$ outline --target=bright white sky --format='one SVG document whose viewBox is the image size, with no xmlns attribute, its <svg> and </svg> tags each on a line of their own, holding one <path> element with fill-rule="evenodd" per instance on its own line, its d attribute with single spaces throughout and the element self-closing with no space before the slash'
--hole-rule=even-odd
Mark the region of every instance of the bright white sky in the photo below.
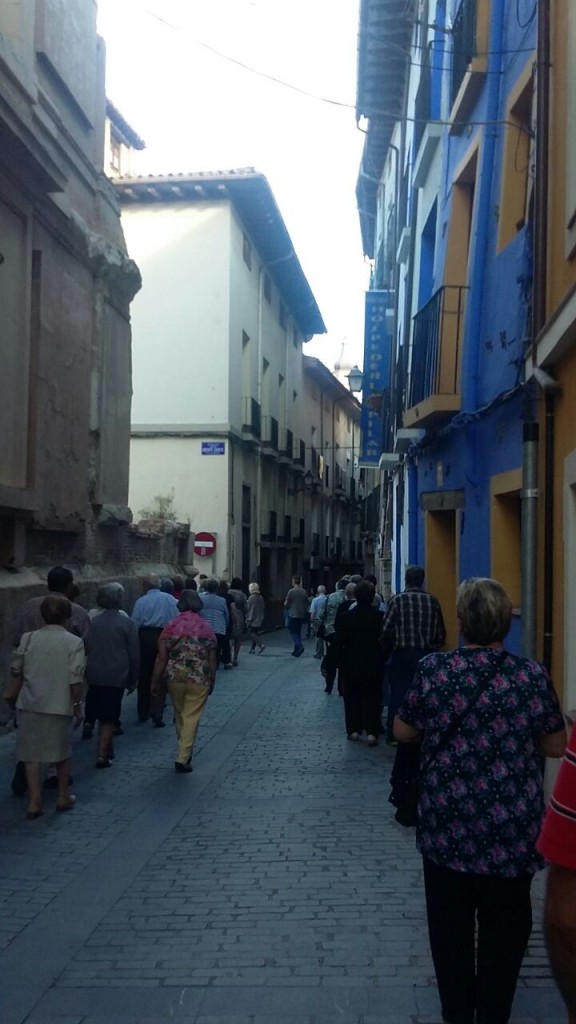
<svg viewBox="0 0 576 1024">
<path fill-rule="evenodd" d="M 137 166 L 138 174 L 173 173 L 252 166 L 267 176 L 328 329 L 328 335 L 313 340 L 305 349 L 332 367 L 346 339 L 348 358 L 363 365 L 363 293 L 368 284 L 368 269 L 363 260 L 355 188 L 364 136 L 356 128 L 354 115 L 358 0 L 140 0 L 99 0 L 99 29 L 107 44 L 107 95 L 148 144 Z M 350 105 L 338 106 L 310 98 L 249 71 L 211 52 L 208 47 L 302 90 Z"/>
</svg>

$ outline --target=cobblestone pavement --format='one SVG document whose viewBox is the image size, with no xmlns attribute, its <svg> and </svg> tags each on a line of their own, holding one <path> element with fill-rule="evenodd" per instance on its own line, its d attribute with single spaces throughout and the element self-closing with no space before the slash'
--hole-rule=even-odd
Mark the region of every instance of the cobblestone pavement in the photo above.
<svg viewBox="0 0 576 1024">
<path fill-rule="evenodd" d="M 222 672 L 202 723 L 192 776 L 175 776 L 173 727 L 160 730 L 136 724 L 134 697 L 124 703 L 125 736 L 118 739 L 116 765 L 107 772 L 94 771 L 95 745 L 75 737 L 74 772 L 78 803 L 72 815 L 53 814 L 53 794 L 47 794 L 45 817 L 28 823 L 23 801 L 10 796 L 9 785 L 14 758 L 14 735 L 0 743 L 0 971 L 2 1024 L 351 1024 L 431 1024 L 441 1019 L 426 938 L 421 872 L 412 832 L 395 824 L 387 798 L 391 750 L 346 742 L 341 701 L 325 695 L 311 641 L 300 661 L 290 657 L 286 633 L 268 636 L 265 654 L 251 658 L 244 648 L 238 670 Z M 525 962 L 514 1011 L 513 1024 L 564 1024 L 563 1008 L 550 979 L 538 927 Z M 542 883 L 538 884 L 536 917 L 539 922 Z"/>
</svg>

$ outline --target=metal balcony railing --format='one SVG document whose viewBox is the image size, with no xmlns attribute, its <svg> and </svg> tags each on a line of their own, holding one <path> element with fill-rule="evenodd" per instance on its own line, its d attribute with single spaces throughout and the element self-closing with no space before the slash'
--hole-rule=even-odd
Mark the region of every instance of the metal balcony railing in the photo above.
<svg viewBox="0 0 576 1024">
<path fill-rule="evenodd" d="M 294 454 L 294 439 L 292 430 L 286 429 L 284 432 L 284 436 L 281 447 L 281 453 L 292 461 Z"/>
<path fill-rule="evenodd" d="M 246 397 L 243 400 L 243 414 L 242 431 L 250 433 L 254 436 L 260 438 L 261 434 L 261 408 L 258 402 L 254 398 Z"/>
<path fill-rule="evenodd" d="M 468 68 L 473 58 L 477 53 L 477 28 L 478 0 L 462 0 L 454 20 L 452 33 L 453 45 L 451 84 L 451 103 L 455 100 Z"/>
<path fill-rule="evenodd" d="M 431 119 L 431 106 L 432 78 L 430 62 L 430 52 L 427 48 L 422 51 L 422 59 L 419 83 L 415 98 L 414 116 L 415 120 L 414 129 L 414 155 L 418 153 L 426 125 Z"/>
<path fill-rule="evenodd" d="M 453 396 L 459 394 L 459 356 L 465 306 L 466 287 L 461 286 L 445 286 L 438 290 L 414 318 L 411 370 L 408 384 L 406 405 L 408 409 L 433 396 L 446 395 Z"/>
<path fill-rule="evenodd" d="M 270 511 L 265 515 L 264 522 L 264 531 L 262 535 L 262 538 L 269 541 L 277 541 L 277 513 L 274 511 Z"/>
<path fill-rule="evenodd" d="M 263 444 L 272 449 L 278 452 L 279 442 L 279 424 L 276 418 L 269 416 L 262 417 L 261 439 Z"/>
</svg>

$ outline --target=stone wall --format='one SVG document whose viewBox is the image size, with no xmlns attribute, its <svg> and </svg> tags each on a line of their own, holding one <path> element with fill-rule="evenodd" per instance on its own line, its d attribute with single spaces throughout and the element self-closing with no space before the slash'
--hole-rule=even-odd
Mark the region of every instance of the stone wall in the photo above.
<svg viewBox="0 0 576 1024">
<path fill-rule="evenodd" d="M 71 569 L 80 591 L 77 601 L 88 609 L 94 607 L 98 588 L 105 582 L 118 581 L 126 588 L 125 607 L 129 612 L 142 591 L 140 582 L 146 574 L 154 572 L 161 576 L 190 573 L 194 568 L 192 564 L 193 537 L 187 526 L 174 523 L 161 524 L 151 523 L 135 527 L 93 528 L 79 546 L 94 557 L 94 561 L 81 561 L 76 557 L 78 538 L 76 534 L 39 532 L 35 537 L 37 560 L 34 566 L 13 572 L 0 568 L 0 677 L 3 689 L 9 678 L 9 659 L 18 630 L 22 609 L 29 598 L 46 593 L 46 575 L 52 566 L 62 564 Z M 13 714 L 0 698 L 0 729 L 12 728 Z"/>
</svg>

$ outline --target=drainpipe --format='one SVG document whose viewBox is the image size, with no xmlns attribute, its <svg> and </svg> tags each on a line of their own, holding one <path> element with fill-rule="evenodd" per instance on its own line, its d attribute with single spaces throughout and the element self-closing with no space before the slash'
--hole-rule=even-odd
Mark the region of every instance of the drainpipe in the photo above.
<svg viewBox="0 0 576 1024">
<path fill-rule="evenodd" d="M 486 125 L 482 149 L 481 175 L 477 196 L 475 234 L 471 248 L 472 259 L 468 275 L 470 290 L 467 306 L 465 340 L 461 378 L 462 382 L 462 408 L 464 412 L 474 412 L 478 406 L 480 340 L 488 250 L 489 229 L 493 221 L 493 215 L 491 203 L 498 125 L 501 72 L 501 49 L 504 36 L 504 0 L 492 0 L 489 51 L 486 121 L 493 123 Z"/>
<path fill-rule="evenodd" d="M 521 652 L 524 657 L 535 658 L 536 616 L 536 561 L 535 554 L 537 546 L 538 480 L 538 451 L 539 429 L 538 423 L 529 421 L 523 423 L 523 482 L 521 498 L 521 607 L 522 614 L 521 629 Z"/>
<path fill-rule="evenodd" d="M 555 425 L 554 394 L 546 390 L 545 395 L 545 458 L 544 481 L 544 583 L 543 606 L 543 636 L 542 659 L 546 668 L 550 671 L 552 658 L 553 622 L 553 587 L 554 575 L 553 570 L 554 518 L 554 449 Z"/>
<path fill-rule="evenodd" d="M 537 366 L 537 337 L 546 320 L 547 289 L 548 189 L 550 74 L 550 0 L 538 0 L 536 143 L 534 203 L 532 335 L 532 360 L 535 380 L 545 395 L 544 533 L 543 622 L 542 658 L 547 668 L 551 667 L 553 630 L 553 589 L 554 585 L 553 562 L 554 522 L 554 397 L 559 391 L 559 384 Z M 527 656 L 535 656 L 536 586 L 538 556 L 536 515 L 538 496 L 538 459 L 537 444 L 531 444 L 525 449 L 522 502 L 523 528 L 526 515 L 530 539 L 523 537 L 521 570 L 522 580 L 522 653 Z M 524 426 L 524 432 L 537 437 L 538 425 L 528 421 Z"/>
<path fill-rule="evenodd" d="M 417 467 L 412 461 L 406 461 L 405 464 L 408 480 L 408 560 L 410 564 L 419 564 L 418 549 L 418 480 Z"/>
</svg>

